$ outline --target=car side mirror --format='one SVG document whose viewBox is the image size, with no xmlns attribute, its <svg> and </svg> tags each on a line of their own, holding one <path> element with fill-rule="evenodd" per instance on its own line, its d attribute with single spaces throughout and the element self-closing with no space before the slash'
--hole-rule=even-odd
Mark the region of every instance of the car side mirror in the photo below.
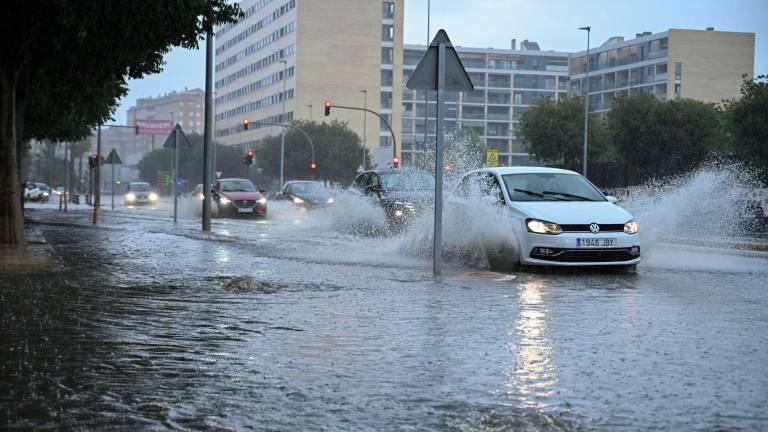
<svg viewBox="0 0 768 432">
<path fill-rule="evenodd" d="M 615 204 L 619 201 L 617 197 L 608 195 L 607 194 L 606 198 L 610 203 Z"/>
</svg>

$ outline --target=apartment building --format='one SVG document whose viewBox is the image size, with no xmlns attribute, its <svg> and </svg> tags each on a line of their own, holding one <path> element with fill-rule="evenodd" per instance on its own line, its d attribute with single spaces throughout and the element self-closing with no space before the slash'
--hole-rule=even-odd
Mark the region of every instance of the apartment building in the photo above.
<svg viewBox="0 0 768 432">
<path fill-rule="evenodd" d="M 725 99 L 737 97 L 744 75 L 752 76 L 754 68 L 755 33 L 747 33 L 715 31 L 712 27 L 705 30 L 670 29 L 664 32 L 652 34 L 648 32 L 638 33 L 635 39 L 625 41 L 622 37 L 613 37 L 597 48 L 589 49 L 589 106 L 592 111 L 605 112 L 611 109 L 613 102 L 617 97 L 643 92 L 654 95 L 661 101 L 688 98 L 719 104 Z M 583 95 L 587 70 L 586 51 L 571 54 L 569 66 L 570 82 L 570 95 Z"/>
<path fill-rule="evenodd" d="M 403 0 L 384 1 L 380 0 L 245 0 L 240 4 L 246 15 L 236 23 L 223 26 L 216 31 L 215 132 L 216 140 L 233 145 L 254 146 L 265 136 L 279 134 L 282 128 L 273 125 L 299 119 L 335 119 L 346 121 L 374 152 L 380 163 L 384 155 L 392 155 L 392 144 L 388 130 L 384 133 L 377 117 L 350 110 L 333 109 L 331 117 L 323 117 L 325 100 L 330 100 L 336 105 L 368 108 L 378 112 L 392 124 L 396 138 L 400 136 L 400 115 L 402 79 Z M 245 131 L 242 125 L 244 119 L 249 119 L 250 127 Z"/>
<path fill-rule="evenodd" d="M 531 163 L 529 155 L 515 135 L 515 127 L 521 115 L 531 105 L 544 98 L 556 99 L 566 97 L 568 88 L 568 53 L 541 50 L 535 42 L 524 40 L 518 50 L 514 39 L 509 50 L 456 47 L 457 52 L 475 87 L 472 92 L 446 92 L 445 132 L 461 129 L 473 129 L 489 148 L 499 149 L 501 165 L 526 165 Z M 430 92 L 429 103 L 425 103 L 426 91 L 412 91 L 402 87 L 402 163 L 410 163 L 420 151 L 434 149 L 436 118 L 436 101 L 435 92 Z M 405 45 L 403 82 L 407 82 L 425 51 L 426 47 L 422 45 Z M 425 142 L 425 111 L 426 115 L 426 147 Z"/>
<path fill-rule="evenodd" d="M 126 125 L 134 125 L 136 119 L 147 120 L 172 120 L 180 125 L 186 133 L 192 133 L 203 134 L 204 128 L 204 91 L 198 88 L 192 89 L 186 88 L 182 91 L 174 91 L 157 97 L 141 98 L 137 99 L 136 104 L 128 109 Z"/>
</svg>

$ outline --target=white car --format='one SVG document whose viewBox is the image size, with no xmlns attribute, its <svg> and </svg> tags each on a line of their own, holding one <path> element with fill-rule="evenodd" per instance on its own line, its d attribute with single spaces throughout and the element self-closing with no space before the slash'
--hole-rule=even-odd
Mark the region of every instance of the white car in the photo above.
<svg viewBox="0 0 768 432">
<path fill-rule="evenodd" d="M 124 205 L 128 206 L 147 205 L 156 205 L 160 197 L 155 193 L 153 192 L 149 183 L 143 182 L 130 182 L 127 187 L 124 196 Z"/>
<path fill-rule="evenodd" d="M 616 199 L 605 195 L 584 177 L 575 172 L 561 169 L 534 167 L 501 167 L 480 169 L 464 174 L 447 204 L 462 208 L 471 215 L 472 208 L 482 204 L 498 206 L 504 217 L 502 223 L 509 223 L 509 237 L 496 239 L 486 249 L 491 268 L 512 269 L 520 265 L 572 266 L 622 266 L 633 269 L 641 260 L 638 227 L 631 214 L 615 204 Z"/>
</svg>

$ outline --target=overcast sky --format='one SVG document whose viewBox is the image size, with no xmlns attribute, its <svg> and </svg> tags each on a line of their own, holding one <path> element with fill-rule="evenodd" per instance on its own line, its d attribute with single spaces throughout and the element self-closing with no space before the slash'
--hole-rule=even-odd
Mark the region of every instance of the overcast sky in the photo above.
<svg viewBox="0 0 768 432">
<path fill-rule="evenodd" d="M 768 74 L 768 0 L 513 0 L 431 0 L 431 35 L 441 28 L 445 29 L 454 44 L 469 47 L 509 48 L 511 39 L 516 38 L 518 42 L 527 39 L 538 42 L 543 50 L 553 50 L 569 52 L 583 50 L 586 45 L 585 34 L 575 29 L 589 24 L 592 28 L 592 46 L 599 45 L 611 36 L 624 36 L 627 40 L 642 31 L 660 32 L 672 28 L 701 29 L 711 26 L 718 30 L 756 33 L 755 74 Z M 166 66 L 162 73 L 139 80 L 129 81 L 130 93 L 122 101 L 115 115 L 116 122 L 126 122 L 126 109 L 133 105 L 137 98 L 155 96 L 174 90 L 204 86 L 204 44 L 199 51 L 175 49 L 166 58 Z M 405 0 L 405 44 L 424 44 L 427 40 L 427 0 Z"/>
</svg>

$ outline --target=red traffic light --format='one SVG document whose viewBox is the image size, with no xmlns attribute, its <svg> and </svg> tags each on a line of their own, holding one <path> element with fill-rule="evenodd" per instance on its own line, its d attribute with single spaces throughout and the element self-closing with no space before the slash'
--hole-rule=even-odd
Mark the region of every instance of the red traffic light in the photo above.
<svg viewBox="0 0 768 432">
<path fill-rule="evenodd" d="M 246 118 L 242 121 L 243 129 L 245 130 L 249 130 L 250 120 Z"/>
<path fill-rule="evenodd" d="M 89 166 L 90 168 L 94 168 L 98 166 L 97 159 L 97 155 L 95 154 L 93 154 L 89 156 Z"/>
<path fill-rule="evenodd" d="M 399 167 L 400 159 L 398 157 L 394 157 L 392 160 L 392 164 L 393 168 L 395 168 Z"/>
<path fill-rule="evenodd" d="M 325 116 L 329 116 L 331 111 L 332 103 L 330 100 L 326 100 L 324 103 L 324 114 Z"/>
<path fill-rule="evenodd" d="M 452 171 L 452 167 L 449 163 L 445 163 L 443 168 L 444 170 L 444 172 L 449 173 Z"/>
<path fill-rule="evenodd" d="M 309 166 L 310 170 L 315 171 L 317 169 L 317 165 L 314 161 L 312 162 L 311 162 Z"/>
<path fill-rule="evenodd" d="M 252 158 L 253 157 L 255 156 L 255 152 L 251 149 L 248 149 L 247 154 L 247 156 Z"/>
</svg>

